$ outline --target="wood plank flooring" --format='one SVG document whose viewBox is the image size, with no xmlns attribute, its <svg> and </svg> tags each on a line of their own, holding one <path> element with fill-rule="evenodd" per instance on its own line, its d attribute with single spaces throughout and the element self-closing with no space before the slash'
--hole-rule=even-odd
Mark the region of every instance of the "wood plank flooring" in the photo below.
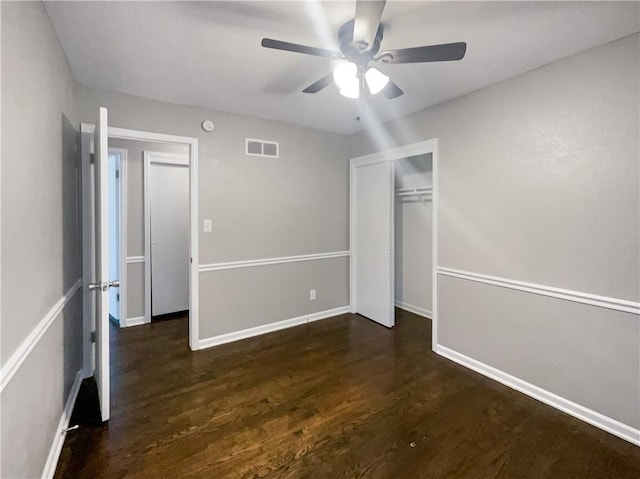
<svg viewBox="0 0 640 479">
<path fill-rule="evenodd" d="M 430 321 L 398 309 L 396 329 L 388 330 L 357 315 L 345 315 L 202 351 L 189 352 L 186 318 L 120 330 L 112 327 L 112 419 L 103 427 L 96 419 L 94 391 L 85 383 L 71 423 L 81 422 L 80 429 L 68 432 L 55 478 L 297 478 L 403 478 L 483 478 L 640 479 L 640 448 L 632 445 L 440 357 L 430 351 Z"/>
</svg>

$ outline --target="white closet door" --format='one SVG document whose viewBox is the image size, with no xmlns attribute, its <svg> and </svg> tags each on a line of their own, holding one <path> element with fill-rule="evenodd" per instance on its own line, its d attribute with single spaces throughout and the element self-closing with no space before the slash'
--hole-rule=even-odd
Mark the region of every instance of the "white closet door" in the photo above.
<svg viewBox="0 0 640 479">
<path fill-rule="evenodd" d="M 356 249 L 353 253 L 354 292 L 355 312 L 356 312 L 389 328 L 395 325 L 394 308 L 394 293 L 393 288 L 394 280 L 393 229 L 393 168 L 390 161 L 360 165 L 355 164 L 351 171 L 352 202 L 351 206 L 352 222 L 352 247 Z"/>
<path fill-rule="evenodd" d="M 189 304 L 189 170 L 187 165 L 181 165 L 150 162 L 148 178 L 149 200 L 151 257 L 151 312 L 153 316 L 188 310 Z"/>
</svg>

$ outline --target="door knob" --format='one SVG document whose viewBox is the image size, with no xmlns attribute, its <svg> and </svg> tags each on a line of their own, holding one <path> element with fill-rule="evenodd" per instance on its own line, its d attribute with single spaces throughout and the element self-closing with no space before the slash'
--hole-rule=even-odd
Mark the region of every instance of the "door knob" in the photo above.
<svg viewBox="0 0 640 479">
<path fill-rule="evenodd" d="M 105 291 L 105 292 L 112 287 L 119 287 L 120 285 L 120 281 L 118 280 L 112 280 L 114 281 L 110 281 L 102 283 L 103 282 L 89 283 L 88 286 L 88 290 L 91 291 L 98 290 Z"/>
</svg>

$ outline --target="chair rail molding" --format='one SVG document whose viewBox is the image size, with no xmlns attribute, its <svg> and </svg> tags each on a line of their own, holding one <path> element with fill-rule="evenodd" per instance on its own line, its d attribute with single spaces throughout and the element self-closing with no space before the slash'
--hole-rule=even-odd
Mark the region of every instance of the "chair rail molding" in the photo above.
<svg viewBox="0 0 640 479">
<path fill-rule="evenodd" d="M 82 285 L 82 280 L 80 277 L 73 285 L 55 304 L 45 315 L 31 332 L 9 358 L 0 372 L 0 392 L 4 390 L 27 357 L 35 347 L 51 325 L 60 315 L 67 304 L 80 289 Z"/>
<path fill-rule="evenodd" d="M 447 276 L 470 281 L 546 296 L 580 303 L 633 314 L 640 315 L 640 303 L 621 299 L 603 296 L 571 290 L 509 279 L 465 271 L 442 267 L 438 267 L 437 271 L 438 275 Z"/>
<path fill-rule="evenodd" d="M 126 259 L 126 263 L 129 264 L 140 263 L 144 263 L 145 261 L 145 256 L 127 256 Z"/>
<path fill-rule="evenodd" d="M 331 252 L 314 254 L 280 257 L 238 261 L 204 264 L 199 265 L 199 272 L 204 272 L 251 267 L 262 266 L 295 262 L 307 261 L 346 257 L 350 256 L 350 251 L 339 251 L 335 252 Z"/>
</svg>

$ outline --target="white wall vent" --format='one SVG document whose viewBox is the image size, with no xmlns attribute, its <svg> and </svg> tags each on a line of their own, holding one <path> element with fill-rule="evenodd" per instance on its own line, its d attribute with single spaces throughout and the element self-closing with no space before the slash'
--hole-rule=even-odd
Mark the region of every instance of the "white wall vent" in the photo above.
<svg viewBox="0 0 640 479">
<path fill-rule="evenodd" d="M 245 141 L 245 151 L 246 155 L 255 156 L 275 158 L 279 158 L 279 143 L 277 142 L 246 138 Z"/>
</svg>

